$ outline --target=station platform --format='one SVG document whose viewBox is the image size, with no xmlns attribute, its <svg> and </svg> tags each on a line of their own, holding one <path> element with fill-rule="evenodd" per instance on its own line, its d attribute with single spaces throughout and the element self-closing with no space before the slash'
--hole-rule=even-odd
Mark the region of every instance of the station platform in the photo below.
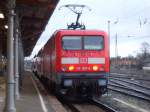
<svg viewBox="0 0 150 112">
<path fill-rule="evenodd" d="M 58 101 L 56 97 L 51 95 L 46 92 L 44 88 L 36 77 L 30 72 L 24 72 L 22 76 L 22 84 L 20 94 L 20 98 L 18 99 L 16 99 L 15 104 L 16 108 L 16 112 L 66 112 L 65 108 L 64 110 L 62 104 Z M 3 93 L 3 102 L 0 102 L 0 112 L 3 112 L 4 110 L 4 106 L 5 102 L 4 98 L 5 96 Z"/>
<path fill-rule="evenodd" d="M 31 72 L 25 72 L 22 77 L 23 81 L 22 79 L 22 85 L 20 94 L 20 98 L 17 100 L 16 101 L 16 111 L 19 112 L 54 112 L 54 111 L 51 106 L 48 102 L 47 98 L 47 94 L 41 93 L 41 89 L 40 91 L 38 87 L 39 85 L 36 84 L 35 80 L 37 80 L 33 75 Z"/>
<path fill-rule="evenodd" d="M 6 88 L 5 89 L 6 85 L 5 86 L 6 83 L 4 75 L 3 76 L 1 72 L 0 74 L 0 112 L 2 112 L 4 107 L 5 95 L 5 90 Z"/>
</svg>

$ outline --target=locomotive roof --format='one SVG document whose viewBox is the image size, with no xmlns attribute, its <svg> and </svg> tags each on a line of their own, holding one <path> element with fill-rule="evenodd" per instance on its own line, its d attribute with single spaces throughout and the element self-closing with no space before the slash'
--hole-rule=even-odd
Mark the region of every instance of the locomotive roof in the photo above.
<svg viewBox="0 0 150 112">
<path fill-rule="evenodd" d="M 71 34 L 69 35 L 74 34 L 85 34 L 85 32 L 87 36 L 88 34 L 91 35 L 99 35 L 100 33 L 106 35 L 106 32 L 101 30 L 72 30 L 64 29 L 60 29 L 62 30 L 58 30 L 54 33 L 57 34 L 59 33 L 63 35 L 67 35 Z"/>
</svg>

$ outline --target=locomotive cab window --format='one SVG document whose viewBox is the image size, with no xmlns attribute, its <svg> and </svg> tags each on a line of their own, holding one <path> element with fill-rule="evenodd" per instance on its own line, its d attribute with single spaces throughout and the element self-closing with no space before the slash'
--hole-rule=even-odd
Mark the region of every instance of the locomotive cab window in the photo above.
<svg viewBox="0 0 150 112">
<path fill-rule="evenodd" d="M 103 36 L 64 36 L 62 39 L 62 46 L 64 50 L 102 50 L 104 47 L 104 40 Z"/>
<path fill-rule="evenodd" d="M 82 49 L 82 45 L 81 42 L 81 40 L 82 42 L 81 37 L 77 36 L 64 36 L 62 40 L 62 46 L 64 50 L 81 50 Z"/>
<path fill-rule="evenodd" d="M 84 49 L 87 50 L 100 50 L 104 48 L 104 41 L 103 36 L 85 36 L 84 39 Z"/>
</svg>

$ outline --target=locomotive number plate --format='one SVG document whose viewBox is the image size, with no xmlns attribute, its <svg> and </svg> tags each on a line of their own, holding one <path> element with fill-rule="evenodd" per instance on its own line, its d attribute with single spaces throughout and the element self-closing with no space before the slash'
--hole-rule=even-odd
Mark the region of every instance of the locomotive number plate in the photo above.
<svg viewBox="0 0 150 112">
<path fill-rule="evenodd" d="M 88 58 L 80 58 L 79 61 L 79 63 L 84 64 L 88 63 Z"/>
</svg>

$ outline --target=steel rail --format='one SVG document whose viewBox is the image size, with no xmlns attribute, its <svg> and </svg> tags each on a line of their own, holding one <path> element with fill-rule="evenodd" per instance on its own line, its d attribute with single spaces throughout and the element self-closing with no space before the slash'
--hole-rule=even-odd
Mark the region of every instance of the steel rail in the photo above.
<svg viewBox="0 0 150 112">
<path fill-rule="evenodd" d="M 137 89 L 124 84 L 118 83 L 120 82 L 109 81 L 112 83 L 109 83 L 109 85 L 122 88 L 127 90 L 134 91 L 138 93 L 140 93 L 148 97 L 150 97 L 150 94 L 142 90 Z"/>
<path fill-rule="evenodd" d="M 150 102 L 150 98 L 148 98 L 144 96 L 138 95 L 132 93 L 126 92 L 128 91 L 123 91 L 121 90 L 116 88 L 108 87 L 108 89 L 113 91 L 118 92 L 122 94 L 126 95 L 137 98 Z"/>
<path fill-rule="evenodd" d="M 68 109 L 71 109 L 72 112 L 82 112 L 72 104 L 67 103 L 66 105 L 70 108 Z"/>
<path fill-rule="evenodd" d="M 109 76 L 110 80 L 112 78 L 119 78 L 123 79 L 121 78 L 126 79 L 131 79 L 144 81 L 150 81 L 150 79 L 147 79 L 135 77 L 127 76 L 129 77 L 123 76 Z"/>
<path fill-rule="evenodd" d="M 104 111 L 109 112 L 119 112 L 117 110 L 110 106 L 106 104 L 105 104 L 98 100 L 93 98 L 94 99 L 90 99 L 90 102 L 99 107 L 103 109 Z"/>
<path fill-rule="evenodd" d="M 129 76 L 130 75 L 128 74 L 117 75 L 113 75 L 117 73 L 109 73 L 112 75 L 108 76 L 111 78 L 109 79 L 114 78 L 119 78 L 132 79 L 132 78 L 136 80 L 149 81 L 150 81 L 150 79 L 141 78 L 137 77 Z M 128 76 L 124 76 L 124 75 L 128 75 Z"/>
<path fill-rule="evenodd" d="M 67 106 L 72 112 L 81 112 L 78 108 L 73 105 L 73 103 L 65 101 L 63 97 L 61 96 L 56 95 L 57 99 L 65 106 L 63 107 Z"/>
<path fill-rule="evenodd" d="M 147 87 L 139 84 L 135 82 L 128 81 L 123 79 L 116 78 L 113 78 L 109 80 L 115 80 L 124 82 L 130 84 L 136 85 L 136 86 L 144 88 L 150 90 L 150 87 Z"/>
</svg>

